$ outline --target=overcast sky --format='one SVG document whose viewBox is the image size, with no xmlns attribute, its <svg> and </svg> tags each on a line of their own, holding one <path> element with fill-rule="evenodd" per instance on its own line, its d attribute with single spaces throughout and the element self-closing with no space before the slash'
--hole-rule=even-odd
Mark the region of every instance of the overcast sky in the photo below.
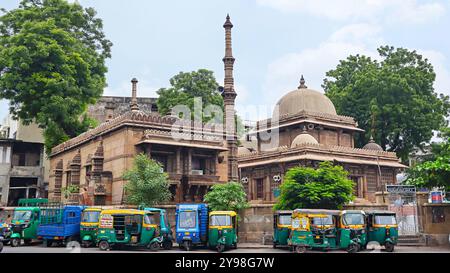
<svg viewBox="0 0 450 273">
<path fill-rule="evenodd" d="M 437 73 L 436 92 L 450 94 L 450 0 L 305 0 L 167 0 L 163 1 L 143 0 L 78 0 L 81 5 L 94 7 L 104 22 L 104 29 L 108 38 L 113 42 L 112 57 L 107 63 L 109 70 L 107 77 L 108 85 L 103 95 L 130 96 L 130 78 L 137 77 L 139 81 L 138 96 L 153 97 L 157 89 L 167 86 L 169 78 L 181 71 L 189 71 L 205 68 L 213 70 L 219 82 L 223 82 L 224 31 L 222 26 L 229 12 L 233 23 L 233 47 L 236 60 L 235 75 L 238 105 L 273 106 L 282 95 L 296 88 L 301 74 L 304 74 L 308 87 L 321 91 L 321 85 L 326 72 L 336 67 L 338 61 L 352 54 L 360 53 L 375 57 L 377 46 L 389 45 L 417 50 L 431 60 Z M 17 7 L 19 0 L 1 0 L 0 6 L 9 10 Z M 7 114 L 6 103 L 2 102 L 0 118 Z"/>
</svg>

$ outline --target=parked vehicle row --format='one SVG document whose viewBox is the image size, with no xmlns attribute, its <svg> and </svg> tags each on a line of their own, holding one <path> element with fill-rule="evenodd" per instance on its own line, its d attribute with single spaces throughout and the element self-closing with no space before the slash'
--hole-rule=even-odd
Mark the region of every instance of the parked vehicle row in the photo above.
<svg viewBox="0 0 450 273">
<path fill-rule="evenodd" d="M 346 210 L 342 211 L 309 209 L 297 209 L 293 211 L 277 211 L 274 215 L 274 226 L 273 245 L 275 248 L 279 246 L 289 247 L 289 249 L 298 253 L 303 253 L 310 249 L 329 250 L 336 250 L 341 249 L 351 253 L 366 249 L 369 242 L 374 242 L 385 248 L 389 252 L 393 252 L 398 239 L 398 226 L 396 220 L 396 213 L 387 211 L 370 211 Z"/>
<path fill-rule="evenodd" d="M 195 246 L 206 246 L 222 252 L 228 249 L 237 247 L 237 213 L 230 211 L 209 211 L 207 204 L 178 204 L 176 212 L 176 237 L 173 236 L 171 227 L 168 221 L 167 213 L 164 209 L 150 208 L 128 209 L 108 209 L 97 207 L 73 206 L 56 203 L 50 203 L 46 200 L 36 200 L 32 202 L 28 199 L 21 202 L 22 207 L 15 208 L 10 229 L 8 225 L 0 230 L 0 247 L 8 241 L 12 247 L 19 247 L 23 243 L 28 246 L 33 241 L 41 241 L 45 247 L 58 246 L 64 246 L 74 241 L 80 242 L 82 247 L 98 247 L 102 250 L 109 250 L 120 246 L 145 247 L 153 251 L 163 248 L 167 250 L 172 248 L 175 239 L 180 247 L 188 251 Z"/>
<path fill-rule="evenodd" d="M 176 240 L 179 246 L 189 252 L 193 247 L 200 246 L 204 246 L 215 249 L 219 252 L 223 252 L 227 249 L 233 248 L 237 248 L 237 216 L 236 212 L 230 211 L 209 211 L 207 204 L 178 204 L 176 208 Z"/>
</svg>

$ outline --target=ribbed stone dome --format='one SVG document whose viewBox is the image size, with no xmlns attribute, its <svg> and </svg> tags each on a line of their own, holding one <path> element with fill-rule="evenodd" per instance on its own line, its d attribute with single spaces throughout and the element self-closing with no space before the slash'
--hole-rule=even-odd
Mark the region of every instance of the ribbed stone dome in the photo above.
<svg viewBox="0 0 450 273">
<path fill-rule="evenodd" d="M 383 148 L 375 142 L 373 138 L 371 137 L 369 141 L 363 148 L 364 149 L 370 150 L 383 151 Z"/>
<path fill-rule="evenodd" d="M 304 144 L 319 144 L 317 140 L 311 135 L 306 132 L 303 132 L 299 135 L 292 141 L 291 148 L 295 148 L 297 146 Z"/>
<path fill-rule="evenodd" d="M 294 115 L 298 113 L 303 111 L 319 113 L 324 113 L 332 115 L 337 115 L 336 109 L 330 99 L 323 94 L 315 90 L 309 89 L 305 86 L 303 76 L 298 89 L 290 92 L 285 95 L 279 100 L 277 104 L 279 112 L 279 117 L 287 115 Z"/>
</svg>

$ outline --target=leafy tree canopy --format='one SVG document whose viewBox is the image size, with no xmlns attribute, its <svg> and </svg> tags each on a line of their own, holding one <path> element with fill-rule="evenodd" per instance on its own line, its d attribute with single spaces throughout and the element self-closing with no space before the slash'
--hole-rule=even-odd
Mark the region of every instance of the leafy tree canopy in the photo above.
<svg viewBox="0 0 450 273">
<path fill-rule="evenodd" d="M 357 136 L 356 142 L 360 147 L 367 143 L 371 135 L 383 148 L 394 152 L 405 161 L 412 150 L 417 147 L 421 148 L 431 140 L 434 130 L 439 130 L 442 126 L 446 126 L 445 117 L 449 114 L 450 105 L 448 97 L 435 93 L 433 86 L 436 76 L 432 64 L 415 51 L 410 51 L 406 49 L 385 46 L 378 49 L 381 61 L 377 61 L 362 55 L 351 56 L 340 62 L 336 69 L 329 71 L 323 85 L 327 96 L 332 100 L 340 114 L 354 117 L 362 129 L 366 130 L 366 134 Z"/>
<path fill-rule="evenodd" d="M 206 113 L 205 108 L 211 105 L 218 106 L 224 114 L 224 102 L 222 96 L 218 90 L 219 86 L 214 75 L 213 71 L 205 69 L 198 69 L 200 70 L 189 72 L 181 72 L 170 79 L 171 88 L 161 88 L 156 92 L 159 96 L 157 100 L 158 112 L 162 115 L 166 115 L 170 114 L 174 106 L 183 105 L 188 107 L 191 113 L 191 117 L 181 117 L 184 118 L 197 118 L 203 122 L 207 122 L 215 118 L 215 113 Z M 242 137 L 245 133 L 245 129 L 241 118 L 236 114 L 235 119 L 238 138 Z M 194 107 L 195 99 L 201 99 L 202 105 L 201 113 L 194 112 Z"/>
<path fill-rule="evenodd" d="M 223 184 L 217 184 L 212 186 L 211 190 L 205 195 L 204 200 L 209 206 L 212 210 L 217 211 L 223 210 L 226 211 L 235 211 L 237 212 L 248 207 L 247 197 L 244 189 L 241 183 L 234 182 L 231 182 Z"/>
<path fill-rule="evenodd" d="M 126 198 L 128 203 L 134 205 L 154 206 L 163 202 L 170 200 L 171 196 L 171 192 L 169 190 L 168 174 L 163 172 L 161 164 L 156 161 L 149 159 L 147 155 L 143 154 L 137 154 L 134 160 L 133 168 L 124 174 L 123 178 L 128 181 L 125 186 Z"/>
<path fill-rule="evenodd" d="M 2 10 L 3 14 L 0 18 L 0 98 L 10 100 L 10 110 L 14 118 L 20 119 L 25 124 L 35 121 L 44 131 L 47 153 L 54 146 L 85 131 L 93 125 L 93 121 L 82 115 L 86 112 L 88 104 L 92 104 L 101 95 L 106 84 L 105 75 L 107 71 L 105 64 L 105 59 L 110 57 L 112 43 L 104 37 L 101 19 L 96 18 L 96 11 L 91 8 L 84 9 L 77 3 L 70 4 L 65 0 L 22 0 L 18 8 L 10 11 Z"/>
<path fill-rule="evenodd" d="M 215 105 L 219 106 L 223 109 L 224 104 L 223 99 L 218 89 L 219 86 L 212 71 L 204 69 L 198 69 L 200 70 L 189 72 L 181 72 L 170 79 L 171 88 L 162 88 L 157 91 L 158 97 L 157 102 L 158 110 L 163 116 L 171 113 L 173 107 L 179 105 L 184 105 L 188 106 L 192 114 L 194 113 L 194 98 L 201 98 L 202 104 L 202 110 L 209 105 Z M 210 119 L 206 118 L 201 119 L 206 121 Z"/>
<path fill-rule="evenodd" d="M 417 187 L 422 188 L 445 187 L 446 191 L 450 191 L 450 128 L 446 128 L 442 130 L 441 135 L 443 141 L 439 143 L 433 144 L 431 150 L 432 156 L 425 161 L 420 163 L 408 170 L 408 178 L 406 181 L 407 184 L 411 184 Z"/>
<path fill-rule="evenodd" d="M 354 182 L 348 179 L 348 172 L 345 171 L 342 166 L 335 166 L 330 162 L 321 162 L 318 169 L 307 167 L 296 167 L 289 170 L 286 174 L 284 181 L 280 186 L 281 192 L 278 202 L 274 208 L 278 210 L 291 210 L 304 208 L 313 209 L 341 209 L 343 205 L 353 200 L 353 192 Z"/>
</svg>

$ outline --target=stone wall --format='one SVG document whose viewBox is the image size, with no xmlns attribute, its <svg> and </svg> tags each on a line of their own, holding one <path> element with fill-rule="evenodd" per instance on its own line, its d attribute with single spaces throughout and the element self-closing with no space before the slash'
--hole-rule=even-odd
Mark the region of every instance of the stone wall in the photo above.
<svg viewBox="0 0 450 273">
<path fill-rule="evenodd" d="M 446 203 L 442 204 L 428 204 L 428 193 L 418 193 L 417 196 L 418 210 L 419 230 L 425 237 L 427 245 L 445 245 L 449 246 L 450 242 L 450 204 Z"/>
</svg>

